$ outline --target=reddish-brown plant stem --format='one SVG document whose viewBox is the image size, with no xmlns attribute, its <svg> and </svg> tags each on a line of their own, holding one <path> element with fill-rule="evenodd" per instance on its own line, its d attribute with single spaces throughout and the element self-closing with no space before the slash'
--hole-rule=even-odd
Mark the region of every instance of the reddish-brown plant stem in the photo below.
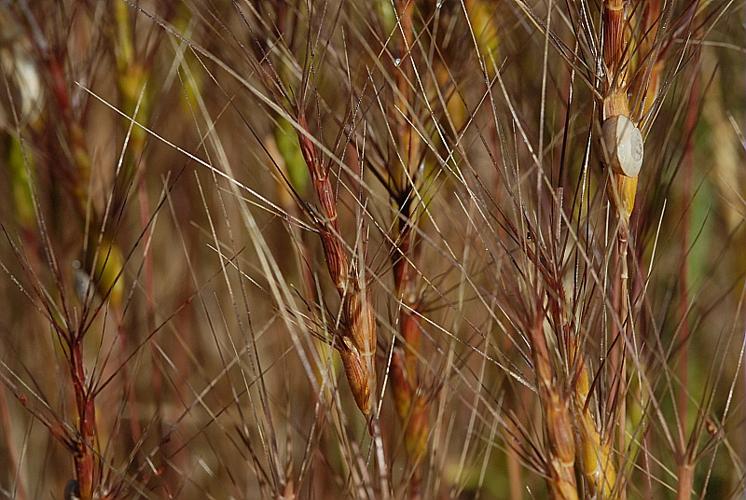
<svg viewBox="0 0 746 500">
<path fill-rule="evenodd" d="M 688 500 L 691 496 L 694 480 L 694 468 L 687 458 L 681 462 L 677 472 L 678 476 L 677 489 L 677 494 L 676 496 L 677 500 Z"/>
<path fill-rule="evenodd" d="M 396 7 L 401 36 L 398 48 L 399 53 L 397 57 L 399 58 L 398 71 L 394 72 L 397 89 L 396 99 L 399 110 L 395 112 L 398 140 L 405 142 L 400 142 L 400 151 L 404 153 L 402 159 L 406 169 L 414 160 L 417 152 L 410 142 L 416 140 L 416 134 L 413 134 L 407 119 L 407 110 L 411 103 L 411 79 L 413 72 L 412 52 L 413 32 L 413 14 L 415 2 L 411 0 L 396 0 Z"/>
<path fill-rule="evenodd" d="M 92 500 L 97 484 L 98 464 L 96 447 L 96 420 L 95 403 L 92 393 L 88 390 L 85 372 L 82 349 L 82 338 L 76 335 L 71 341 L 70 364 L 72 383 L 75 396 L 78 419 L 78 439 L 77 448 L 74 458 L 75 471 L 81 500 Z"/>
<path fill-rule="evenodd" d="M 621 77 L 622 58 L 625 45 L 624 36 L 624 0 L 605 0 L 604 7 L 604 61 L 606 65 L 610 76 L 613 80 Z M 616 85 L 621 88 L 621 81 L 617 81 Z"/>
<path fill-rule="evenodd" d="M 507 452 L 507 463 L 509 490 L 510 491 L 509 498 L 512 500 L 521 500 L 523 496 L 522 492 L 523 484 L 521 468 L 521 464 L 516 450 L 514 446 L 509 446 Z M 504 440 L 514 439 L 510 435 L 515 431 L 515 424 L 511 421 L 505 424 L 513 428 L 504 432 Z"/>
</svg>

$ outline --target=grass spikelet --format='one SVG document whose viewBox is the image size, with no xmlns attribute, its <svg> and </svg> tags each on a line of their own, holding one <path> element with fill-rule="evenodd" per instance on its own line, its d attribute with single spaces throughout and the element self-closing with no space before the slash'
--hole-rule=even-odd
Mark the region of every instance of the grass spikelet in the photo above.
<svg viewBox="0 0 746 500">
<path fill-rule="evenodd" d="M 540 399 L 544 416 L 548 453 L 546 460 L 548 479 L 548 485 L 552 498 L 566 500 L 579 499 L 575 476 L 575 436 L 568 398 L 562 389 L 562 382 L 553 369 L 551 363 L 549 352 L 541 323 L 537 323 L 532 326 L 529 332 L 530 335 L 532 358 L 536 372 L 537 391 Z"/>
<path fill-rule="evenodd" d="M 375 361 L 376 345 L 376 326 L 374 313 L 370 303 L 370 296 L 358 280 L 352 280 L 349 266 L 350 260 L 346 249 L 340 235 L 336 198 L 329 175 L 329 168 L 323 165 L 316 148 L 307 134 L 311 134 L 304 114 L 298 120 L 301 131 L 298 136 L 301 148 L 324 219 L 319 222 L 319 233 L 324 251 L 328 271 L 341 299 L 342 323 L 341 343 L 338 347 L 342 359 L 349 384 L 358 407 L 364 415 L 368 416 L 372 409 L 372 398 L 376 385 Z"/>
</svg>

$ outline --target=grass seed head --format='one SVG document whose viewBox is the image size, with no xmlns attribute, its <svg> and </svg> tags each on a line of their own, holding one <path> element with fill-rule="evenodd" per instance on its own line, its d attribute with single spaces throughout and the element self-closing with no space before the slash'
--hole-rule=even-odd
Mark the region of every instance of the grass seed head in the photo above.
<svg viewBox="0 0 746 500">
<path fill-rule="evenodd" d="M 374 312 L 368 297 L 355 287 L 346 294 L 343 303 L 343 313 L 346 323 L 346 328 L 343 340 L 348 351 L 352 353 L 345 362 L 346 367 L 350 362 L 352 370 L 348 374 L 353 373 L 356 378 L 353 386 L 353 380 L 349 380 L 358 405 L 367 416 L 371 407 L 370 398 L 375 387 L 375 368 L 376 326 Z M 362 380 L 357 379 L 358 371 L 362 376 Z"/>
<path fill-rule="evenodd" d="M 342 345 L 339 350 L 341 358 L 343 362 L 347 379 L 357 405 L 363 414 L 367 416 L 370 414 L 372 407 L 371 394 L 372 396 L 371 386 L 369 382 L 369 373 L 365 362 L 351 339 L 347 337 L 342 337 Z"/>
</svg>

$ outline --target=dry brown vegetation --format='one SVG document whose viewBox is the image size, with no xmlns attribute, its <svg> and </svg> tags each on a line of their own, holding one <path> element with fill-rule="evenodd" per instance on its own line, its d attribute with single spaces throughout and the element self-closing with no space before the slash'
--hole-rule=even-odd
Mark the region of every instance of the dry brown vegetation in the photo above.
<svg viewBox="0 0 746 500">
<path fill-rule="evenodd" d="M 582 0 L 575 2 L 504 0 L 5 0 L 0 10 L 0 498 L 213 498 L 651 498 L 743 498 L 746 451 L 745 292 L 746 27 L 743 0 Z"/>
</svg>

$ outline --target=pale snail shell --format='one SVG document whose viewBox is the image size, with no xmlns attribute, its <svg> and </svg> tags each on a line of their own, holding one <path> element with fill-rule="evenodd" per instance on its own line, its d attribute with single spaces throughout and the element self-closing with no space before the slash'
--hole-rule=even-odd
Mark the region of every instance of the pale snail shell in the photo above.
<svg viewBox="0 0 746 500">
<path fill-rule="evenodd" d="M 642 135 L 638 127 L 627 117 L 623 115 L 616 115 L 605 120 L 602 127 L 604 144 L 612 170 L 616 173 L 630 177 L 638 177 L 643 161 L 643 154 L 644 148 Z"/>
</svg>

